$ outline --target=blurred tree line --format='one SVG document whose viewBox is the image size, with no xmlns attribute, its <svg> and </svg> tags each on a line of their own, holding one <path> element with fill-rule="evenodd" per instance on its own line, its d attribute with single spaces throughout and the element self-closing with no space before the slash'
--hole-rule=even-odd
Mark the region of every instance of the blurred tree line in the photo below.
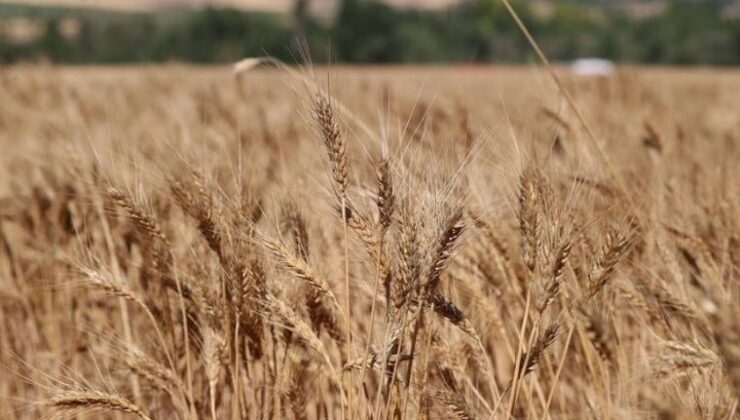
<svg viewBox="0 0 740 420">
<path fill-rule="evenodd" d="M 269 54 L 290 62 L 300 61 L 296 54 L 297 40 L 304 40 L 314 62 L 334 61 L 363 63 L 472 62 L 520 62 L 532 59 L 532 51 L 499 0 L 469 0 L 443 10 L 436 11 L 400 9 L 372 0 L 342 0 L 334 18 L 322 20 L 308 15 L 309 0 L 296 0 L 293 15 L 283 15 L 211 8 L 195 11 L 175 10 L 152 13 L 121 13 L 73 9 L 43 9 L 26 6 L 0 6 L 0 25 L 18 17 L 42 26 L 37 37 L 20 43 L 0 28 L 0 60 L 4 62 L 45 58 L 58 62 L 85 63 L 156 62 L 175 60 L 202 63 L 235 61 L 243 57 Z M 562 0 L 550 2 L 552 9 L 545 15 L 536 12 L 525 2 L 516 2 L 515 7 L 551 59 L 566 60 L 586 56 L 595 56 L 630 62 L 678 64 L 740 64 L 740 18 L 726 15 L 728 0 L 667 0 L 663 11 L 644 17 L 638 17 L 597 0 Z"/>
</svg>

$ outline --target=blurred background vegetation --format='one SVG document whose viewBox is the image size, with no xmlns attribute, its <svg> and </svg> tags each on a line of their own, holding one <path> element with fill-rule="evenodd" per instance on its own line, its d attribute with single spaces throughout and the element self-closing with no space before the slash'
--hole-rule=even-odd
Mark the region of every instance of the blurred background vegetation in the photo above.
<svg viewBox="0 0 740 420">
<path fill-rule="evenodd" d="M 395 7 L 375 0 L 339 0 L 333 14 L 318 16 L 309 12 L 309 0 L 295 0 L 292 13 L 270 13 L 231 8 L 180 9 L 174 8 L 145 11 L 121 11 L 87 8 L 0 3 L 0 62 L 48 60 L 67 63 L 107 63 L 179 61 L 206 63 L 235 61 L 246 56 L 269 54 L 290 62 L 300 61 L 296 53 L 297 39 L 306 40 L 313 62 L 335 61 L 356 63 L 519 62 L 532 60 L 532 53 L 499 0 L 463 0 L 442 9 L 427 10 Z M 551 59 L 564 61 L 582 57 L 602 57 L 621 62 L 728 65 L 740 63 L 740 0 L 552 0 L 548 1 L 515 1 L 515 7 Z"/>
</svg>

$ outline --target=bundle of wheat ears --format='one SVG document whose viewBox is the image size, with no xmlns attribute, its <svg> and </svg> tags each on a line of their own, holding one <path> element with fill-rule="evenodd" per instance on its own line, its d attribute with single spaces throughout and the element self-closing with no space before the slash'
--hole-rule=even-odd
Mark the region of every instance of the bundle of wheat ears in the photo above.
<svg viewBox="0 0 740 420">
<path fill-rule="evenodd" d="M 168 65 L 158 68 L 76 68 L 33 66 L 0 69 L 0 307 L 0 419 L 70 418 L 219 419 L 612 418 L 616 419 L 691 418 L 731 419 L 740 416 L 740 187 L 740 79 L 736 71 L 621 68 L 613 76 L 591 79 L 525 68 L 311 68 L 257 67 L 270 59 L 240 62 L 236 71 Z"/>
</svg>

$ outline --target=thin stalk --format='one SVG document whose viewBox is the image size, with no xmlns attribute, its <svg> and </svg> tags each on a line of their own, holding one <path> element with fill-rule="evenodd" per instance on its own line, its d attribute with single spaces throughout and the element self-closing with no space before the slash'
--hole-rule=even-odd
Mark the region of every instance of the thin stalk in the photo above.
<svg viewBox="0 0 740 420">
<path fill-rule="evenodd" d="M 585 130 L 592 147 L 596 151 L 599 158 L 603 163 L 612 178 L 615 179 L 619 187 L 623 194 L 627 199 L 631 208 L 635 215 L 639 214 L 638 207 L 631 194 L 629 193 L 621 176 L 615 169 L 608 156 L 600 146 L 593 131 L 573 99 L 552 67 L 548 59 L 535 40 L 528 29 L 512 6 L 509 0 L 501 0 L 507 10 L 529 43 L 555 83 L 558 89 L 565 99 L 568 105 L 574 113 L 582 126 Z"/>
<path fill-rule="evenodd" d="M 515 402 L 515 392 L 513 392 L 516 388 L 518 381 L 519 372 L 522 367 L 520 361 L 522 353 L 524 350 L 524 339 L 527 322 L 528 322 L 531 299 L 531 288 L 528 288 L 527 293 L 524 315 L 523 317 L 519 335 L 519 341 L 516 359 L 515 360 L 515 368 L 514 373 L 509 391 L 510 395 L 509 408 L 507 414 L 507 419 L 509 419 L 512 415 Z M 497 410 L 495 406 L 494 411 Z"/>
<path fill-rule="evenodd" d="M 345 295 L 346 303 L 347 337 L 346 335 L 347 345 L 346 349 L 347 355 L 347 360 L 353 360 L 352 348 L 351 319 L 352 319 L 349 271 L 348 230 L 347 217 L 346 198 L 343 193 L 341 202 L 343 226 L 344 242 Z M 353 398 L 353 374 L 351 369 L 348 373 L 347 403 L 351 410 Z"/>
<path fill-rule="evenodd" d="M 234 343 L 234 391 L 234 405 L 232 417 L 235 420 L 241 417 L 240 401 L 240 392 L 239 369 L 240 352 L 239 351 L 239 337 L 240 321 L 239 316 L 235 314 Z"/>
<path fill-rule="evenodd" d="M 549 409 L 552 403 L 552 401 L 557 389 L 557 385 L 563 368 L 566 358 L 575 327 L 575 325 L 571 325 L 566 339 L 564 348 L 554 377 L 553 382 L 544 407 L 544 411 L 541 420 L 546 420 L 550 418 Z"/>
<path fill-rule="evenodd" d="M 376 252 L 377 252 L 376 261 L 376 276 L 372 302 L 370 320 L 364 353 L 365 357 L 362 368 L 360 386 L 364 387 L 364 383 L 367 369 L 367 359 L 369 355 L 370 345 L 371 345 L 376 312 L 378 295 L 380 283 L 380 254 L 381 254 L 383 238 L 381 237 L 378 241 Z"/>
<path fill-rule="evenodd" d="M 190 360 L 189 339 L 189 331 L 187 319 L 187 316 L 181 284 L 179 277 L 175 271 L 174 276 L 179 300 L 183 326 L 183 331 L 185 351 L 186 373 L 188 384 L 188 398 L 190 402 L 191 415 L 195 416 L 196 411 L 195 408 L 193 394 L 193 381 L 191 364 Z M 150 312 L 150 316 L 154 321 L 154 319 Z"/>
<path fill-rule="evenodd" d="M 124 337 L 128 344 L 133 343 L 128 306 L 125 298 L 119 296 L 119 302 L 121 314 L 122 322 L 124 329 Z M 131 381 L 132 389 L 134 396 L 134 400 L 136 404 L 142 404 L 141 395 L 141 391 L 140 386 L 137 375 L 131 375 Z"/>
</svg>

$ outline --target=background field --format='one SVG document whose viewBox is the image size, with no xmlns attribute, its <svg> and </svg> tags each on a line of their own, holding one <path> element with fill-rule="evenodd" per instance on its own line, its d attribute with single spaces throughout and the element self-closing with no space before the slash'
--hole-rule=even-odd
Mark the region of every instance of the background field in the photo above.
<svg viewBox="0 0 740 420">
<path fill-rule="evenodd" d="M 229 63 L 246 56 L 272 55 L 291 63 L 299 61 L 296 49 L 298 42 L 309 47 L 314 62 L 375 63 L 529 63 L 536 58 L 500 0 L 420 1 L 407 8 L 401 0 L 292 0 L 272 3 L 275 8 L 264 8 L 265 2 L 233 1 L 234 7 L 226 7 L 226 2 L 203 2 L 196 8 L 186 0 L 174 0 L 164 5 L 157 1 L 126 2 L 133 10 L 121 10 L 112 6 L 125 4 L 116 0 L 68 4 L 19 1 L 15 3 L 0 2 L 0 62 L 115 63 L 181 61 L 203 63 Z M 565 62 L 582 57 L 600 57 L 621 62 L 638 63 L 740 65 L 740 0 L 529 0 L 514 3 L 514 7 L 552 60 Z M 425 7 L 442 2 L 445 7 Z"/>
<path fill-rule="evenodd" d="M 301 69 L 302 80 L 290 72 L 257 68 L 237 76 L 228 67 L 64 67 L 35 65 L 0 68 L 0 419 L 84 413 L 83 418 L 225 418 L 507 418 L 737 418 L 740 389 L 740 317 L 737 311 L 740 252 L 740 96 L 740 73 L 736 70 L 621 67 L 610 76 L 587 78 L 557 69 L 594 134 L 595 145 L 546 73 L 534 67 L 349 67 Z M 329 87 L 330 101 L 314 85 Z"/>
</svg>

